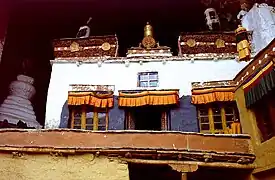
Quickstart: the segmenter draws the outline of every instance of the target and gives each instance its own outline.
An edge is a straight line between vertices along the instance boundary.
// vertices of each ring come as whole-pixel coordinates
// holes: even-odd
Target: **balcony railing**
[[[0,152],[21,152],[44,153],[54,152],[67,154],[88,153],[92,153],[110,156],[108,155],[134,159],[161,160],[194,161],[209,162],[219,162],[243,164],[252,164],[255,158],[253,154],[250,142],[250,137],[247,135],[230,135],[214,134],[210,135],[195,133],[188,133],[165,131],[97,131],[75,130],[67,129],[45,130],[33,130],[11,129],[0,129]]]

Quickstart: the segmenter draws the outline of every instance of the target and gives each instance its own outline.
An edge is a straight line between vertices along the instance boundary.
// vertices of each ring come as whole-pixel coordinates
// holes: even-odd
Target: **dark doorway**
[[[196,171],[191,173],[188,173],[188,180],[198,180],[202,179],[213,180],[244,180],[248,179],[252,171],[251,169],[242,169],[224,168],[218,168],[202,167],[198,167],[200,168]]]
[[[135,129],[138,130],[153,130],[160,131],[161,129],[161,123],[162,109],[158,107],[150,106],[146,107],[142,107],[136,108],[133,112],[133,118],[135,121]]]
[[[130,180],[181,180],[181,173],[178,172],[173,170],[172,169],[170,166],[166,165],[161,165],[143,164],[130,163],[128,164]]]

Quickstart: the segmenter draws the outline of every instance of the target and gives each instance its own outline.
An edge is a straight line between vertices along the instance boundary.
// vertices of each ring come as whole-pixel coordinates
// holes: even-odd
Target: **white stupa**
[[[36,92],[34,86],[32,85],[34,81],[34,79],[30,77],[23,75],[17,75],[17,80],[12,82],[9,87],[10,89],[10,95],[8,96],[0,107],[0,121],[2,121],[6,120],[10,123],[12,124],[16,124],[20,121],[26,123],[28,127],[41,128],[42,126],[36,121],[36,117],[31,103],[30,100]]]

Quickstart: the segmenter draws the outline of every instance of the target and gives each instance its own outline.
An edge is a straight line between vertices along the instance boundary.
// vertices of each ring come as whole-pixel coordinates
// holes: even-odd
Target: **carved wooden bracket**
[[[194,164],[168,164],[172,169],[177,171],[180,172],[185,173],[189,172],[193,172],[197,171],[198,167],[198,165]]]

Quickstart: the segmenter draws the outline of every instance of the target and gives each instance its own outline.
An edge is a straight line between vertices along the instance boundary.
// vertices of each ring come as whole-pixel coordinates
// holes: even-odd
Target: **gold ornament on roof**
[[[191,39],[187,40],[186,44],[190,47],[195,47],[196,45],[196,41],[194,39]]]
[[[75,42],[73,42],[70,46],[70,51],[72,52],[76,52],[80,50],[79,44]]]
[[[111,46],[108,42],[104,42],[101,47],[102,49],[102,50],[106,51],[110,50]]]
[[[144,28],[144,37],[148,37],[149,36],[153,37],[153,28],[149,23],[148,21],[146,25]]]
[[[225,41],[221,39],[217,39],[215,43],[218,49],[219,48],[224,48],[225,46]]]
[[[144,37],[142,41],[142,45],[146,48],[152,48],[156,46],[156,42],[154,38],[153,37],[153,28],[149,23],[148,21],[146,25],[144,28]]]

